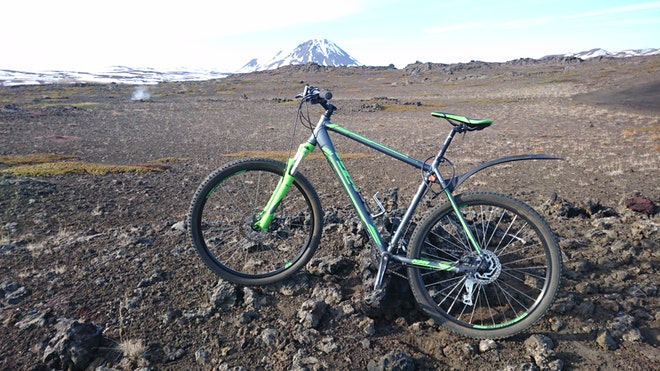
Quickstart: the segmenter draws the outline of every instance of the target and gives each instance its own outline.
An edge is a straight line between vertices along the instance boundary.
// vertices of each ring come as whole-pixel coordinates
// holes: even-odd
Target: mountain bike
[[[415,299],[424,312],[445,327],[464,336],[491,339],[508,337],[525,330],[541,318],[550,307],[559,288],[562,264],[560,251],[554,234],[544,219],[528,205],[507,195],[484,191],[454,194],[456,188],[477,172],[494,165],[521,160],[555,160],[559,157],[542,154],[509,156],[486,162],[460,175],[456,175],[454,165],[444,156],[456,134],[482,130],[490,126],[493,120],[472,118],[444,112],[433,112],[432,116],[444,119],[453,126],[436,155],[422,161],[365,137],[330,121],[337,107],[330,103],[332,93],[307,85],[299,98],[298,117],[311,131],[311,135],[286,162],[263,158],[242,159],[226,164],[209,175],[196,190],[189,209],[188,226],[191,240],[205,264],[221,278],[238,285],[266,285],[290,277],[308,263],[320,243],[324,213],[316,190],[299,170],[301,163],[316,147],[320,148],[349,198],[371,242],[378,252],[379,265],[373,292],[382,292],[384,277],[390,263],[403,265]],[[330,136],[331,132],[355,141],[420,170],[423,177],[396,230],[386,240],[374,221],[386,211],[376,194],[373,199],[378,208],[375,213],[361,195],[339,155]],[[435,206],[417,222],[411,222],[420,203],[427,194],[435,197],[443,194],[448,201]],[[320,104],[325,111],[315,126],[309,118],[309,104]],[[441,173],[440,166],[452,169],[447,178]],[[414,229],[410,234],[406,232],[411,225]]]

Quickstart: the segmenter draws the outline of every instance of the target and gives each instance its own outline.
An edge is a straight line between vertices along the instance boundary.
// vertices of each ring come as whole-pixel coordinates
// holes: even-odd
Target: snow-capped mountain
[[[56,70],[36,71],[0,70],[0,85],[8,86],[19,85],[35,85],[55,83],[78,83],[82,82],[93,83],[113,83],[140,84],[156,84],[161,82],[180,81],[202,81],[227,77],[230,74],[213,70],[190,69],[162,70],[151,68],[134,68],[123,66],[113,66],[103,70],[81,72]]]
[[[577,53],[568,53],[563,56],[570,57],[575,57],[583,59],[589,59],[599,57],[608,57],[623,58],[639,56],[648,56],[653,55],[660,54],[660,48],[635,49],[631,49],[618,52],[612,53],[606,50],[599,48],[589,50]]]
[[[278,52],[274,57],[269,60],[262,62],[257,59],[253,59],[243,66],[238,72],[243,73],[274,69],[288,65],[297,65],[310,63],[314,63],[324,66],[361,66],[359,62],[336,44],[324,38],[316,38],[305,42],[297,46],[294,50],[287,54],[282,51]]]

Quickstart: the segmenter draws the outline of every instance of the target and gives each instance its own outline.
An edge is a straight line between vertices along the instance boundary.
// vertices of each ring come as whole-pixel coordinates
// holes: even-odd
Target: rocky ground
[[[291,67],[205,82],[172,83],[149,86],[142,100],[131,99],[136,87],[116,84],[29,86],[0,89],[0,327],[0,367],[5,370],[41,369],[207,369],[230,370],[271,369],[317,370],[327,369],[412,370],[449,369],[538,370],[603,369],[647,370],[660,368],[660,302],[658,295],[660,170],[660,56],[627,59],[518,61],[502,64],[473,63],[450,65],[416,63],[403,69]],[[319,191],[328,221],[315,259],[293,279],[267,287],[238,287],[221,281],[204,266],[188,240],[184,222],[191,197],[204,176],[242,151],[255,150],[259,154],[287,153],[291,144],[296,105],[292,99],[306,82],[333,91],[339,109],[332,121],[422,159],[433,154],[450,127],[429,113],[434,110],[494,119],[490,128],[458,138],[448,154],[460,173],[485,160],[522,153],[548,153],[563,157],[562,161],[521,162],[492,168],[472,178],[458,190],[486,189],[513,195],[529,203],[545,216],[559,237],[565,264],[562,290],[547,317],[525,333],[506,340],[480,341],[461,337],[436,326],[418,311],[404,280],[393,275],[386,304],[376,309],[364,305],[362,278],[369,245],[325,161],[309,160],[302,170]],[[345,162],[364,195],[397,193],[400,206],[405,206],[419,180],[419,173],[338,137],[339,152],[358,155]],[[148,172],[85,173],[17,175],[11,160],[27,154],[49,154],[90,166],[148,164]],[[300,126],[292,141],[298,145],[309,133]]]

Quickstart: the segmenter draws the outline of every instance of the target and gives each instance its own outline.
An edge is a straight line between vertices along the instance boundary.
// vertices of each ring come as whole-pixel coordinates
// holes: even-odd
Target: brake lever
[[[301,93],[295,96],[295,98],[299,99],[306,98],[304,99],[309,99],[313,94],[312,90],[315,89],[314,87],[309,85],[305,85],[303,93]]]

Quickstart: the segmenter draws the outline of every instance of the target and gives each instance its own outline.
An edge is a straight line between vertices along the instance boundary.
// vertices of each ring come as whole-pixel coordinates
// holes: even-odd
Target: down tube
[[[352,180],[346,168],[337,153],[332,144],[321,146],[322,150],[338,177],[344,189],[348,195],[364,226],[372,240],[377,246],[379,250],[384,251],[385,247],[380,235],[378,232],[373,219],[370,213],[367,209]]]

